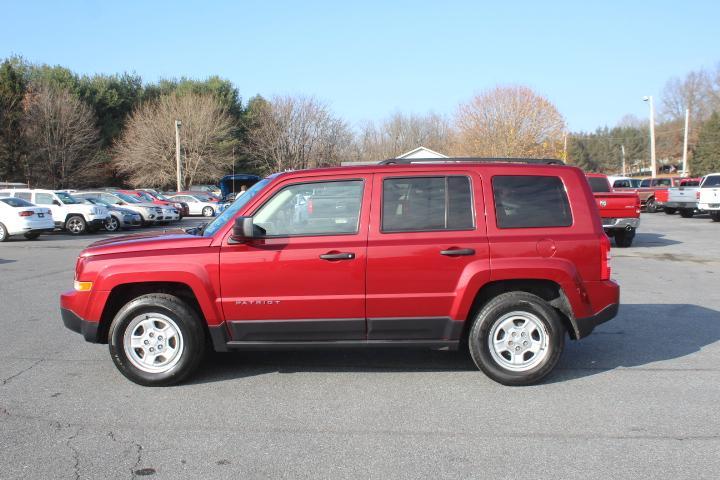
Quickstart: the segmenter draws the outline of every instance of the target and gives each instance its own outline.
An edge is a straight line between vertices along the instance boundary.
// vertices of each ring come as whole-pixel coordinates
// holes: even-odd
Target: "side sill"
[[[229,350],[283,350],[337,348],[337,349],[348,348],[427,348],[441,350],[457,350],[459,347],[459,340],[347,340],[327,341],[228,341],[224,346]]]

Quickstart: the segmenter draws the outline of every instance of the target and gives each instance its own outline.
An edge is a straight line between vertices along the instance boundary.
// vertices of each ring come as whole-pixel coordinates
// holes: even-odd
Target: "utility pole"
[[[177,190],[178,192],[183,190],[182,185],[182,169],[181,158],[180,135],[180,128],[182,124],[180,120],[176,120],[175,123],[176,147],[176,172]]]
[[[685,116],[684,140],[683,149],[683,157],[682,172],[682,176],[689,176],[687,161],[688,140],[689,122],[689,109],[686,109]]]
[[[565,132],[564,135],[564,148],[563,153],[564,151],[564,155],[563,162],[564,160],[567,164],[568,159],[567,152],[567,132]]]
[[[624,144],[621,144],[622,162],[622,175],[625,176],[626,176],[626,166],[625,149]]]
[[[647,96],[642,98],[645,101],[649,101],[650,111],[650,121],[649,119],[650,127],[651,156],[651,177],[656,178],[657,174],[656,161],[655,138],[655,130],[654,111],[653,96]]]

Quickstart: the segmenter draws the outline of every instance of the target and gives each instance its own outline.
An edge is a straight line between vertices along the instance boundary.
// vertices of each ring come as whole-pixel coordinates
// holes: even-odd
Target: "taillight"
[[[307,200],[307,210],[308,214],[313,214],[314,208],[312,199],[308,199],[310,200]]]
[[[611,243],[609,237],[603,233],[600,243],[600,255],[601,263],[600,276],[600,280],[609,280],[611,273]]]
[[[32,211],[21,211],[20,213],[19,211],[19,216],[22,217],[29,217],[33,215],[35,213]]]
[[[696,191],[696,200],[699,200],[700,198],[700,191],[698,191],[700,190]]]

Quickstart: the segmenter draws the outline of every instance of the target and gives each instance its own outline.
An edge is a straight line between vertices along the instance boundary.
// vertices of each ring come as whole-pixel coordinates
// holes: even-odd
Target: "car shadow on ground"
[[[632,247],[657,247],[681,244],[682,242],[668,238],[663,234],[653,233],[637,232],[633,243]]]
[[[8,259],[4,259],[0,258],[0,265],[5,264],[13,263],[17,261],[16,260]]]
[[[598,327],[590,336],[578,341],[567,341],[565,351],[556,369],[543,383],[555,383],[590,376],[620,368],[647,367],[657,362],[670,361],[696,354],[703,348],[720,340],[720,312],[691,304],[631,304],[622,306],[618,317]],[[341,372],[450,372],[477,371],[465,347],[457,351],[445,351],[394,349],[324,350],[214,353],[207,357],[200,370],[188,383],[200,384],[272,373]]]

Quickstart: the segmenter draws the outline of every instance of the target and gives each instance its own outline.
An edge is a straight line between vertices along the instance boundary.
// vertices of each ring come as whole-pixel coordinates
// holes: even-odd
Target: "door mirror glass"
[[[61,206],[61,203],[57,200],[53,200],[53,204],[57,206]]]
[[[232,234],[230,238],[231,243],[245,243],[252,239],[264,236],[265,230],[258,226],[253,224],[253,217],[237,217],[234,222]]]

